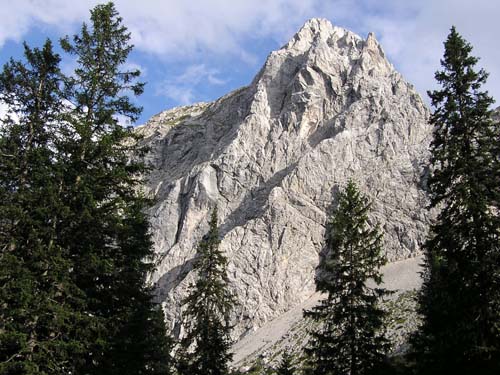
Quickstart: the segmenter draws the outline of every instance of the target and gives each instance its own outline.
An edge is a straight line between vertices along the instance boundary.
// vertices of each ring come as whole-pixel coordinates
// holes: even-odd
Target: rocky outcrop
[[[500,107],[498,107],[493,111],[493,115],[492,117],[494,121],[499,122],[500,122]]]
[[[429,112],[412,85],[408,84],[389,62],[373,33],[364,39],[323,19],[312,19],[282,48],[270,54],[265,64],[252,83],[213,102],[171,109],[156,116],[138,130],[151,148],[148,158],[154,167],[149,177],[148,187],[157,202],[150,212],[155,245],[160,261],[152,278],[168,319],[176,334],[180,333],[181,301],[193,276],[191,272],[197,244],[207,230],[209,213],[217,204],[220,220],[221,248],[229,258],[229,277],[239,302],[235,317],[235,337],[240,337],[306,301],[314,292],[314,275],[322,247],[325,224],[335,201],[336,192],[352,177],[373,200],[371,222],[380,224],[385,233],[385,249],[390,260],[410,258],[419,255],[427,226],[426,198],[421,186],[431,129],[427,122]]]

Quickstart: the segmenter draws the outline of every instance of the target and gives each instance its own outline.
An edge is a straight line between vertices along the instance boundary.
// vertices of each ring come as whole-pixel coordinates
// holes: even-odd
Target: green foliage
[[[143,153],[131,128],[124,128],[116,122],[116,116],[127,116],[135,121],[141,109],[133,105],[127,94],[140,94],[144,85],[136,80],[140,73],[121,69],[131,51],[130,36],[113,6],[113,3],[96,6],[91,12],[91,26],[83,25],[80,35],[62,40],[63,49],[76,57],[78,67],[70,78],[63,76],[59,69],[59,57],[53,53],[51,43],[47,42],[42,50],[25,48],[26,62],[9,61],[0,75],[0,99],[9,106],[19,119],[12,115],[2,122],[0,142],[0,315],[0,374],[168,374],[171,360],[169,356],[171,344],[165,333],[162,310],[152,302],[152,290],[146,283],[146,277],[153,269],[154,255],[145,210],[151,202],[140,194],[141,175],[147,170],[139,158]],[[137,155],[137,159],[130,160],[130,155]]]
[[[230,330],[230,315],[234,307],[235,301],[230,289],[227,274],[227,259],[219,249],[219,235],[217,227],[217,209],[215,208],[212,213],[207,234],[198,246],[198,252],[194,268],[198,275],[196,283],[190,287],[190,292],[184,303],[186,307],[186,328],[187,334],[183,342],[184,351],[188,360],[183,362],[183,375],[223,375],[229,373],[229,363],[232,357],[230,350],[231,345]]]
[[[126,30],[112,3],[96,6],[91,12],[91,27],[84,24],[79,35],[75,35],[71,43],[68,37],[61,41],[63,49],[76,57],[78,65],[73,76],[66,79],[65,87],[68,97],[74,108],[67,117],[73,136],[66,146],[69,151],[66,177],[69,182],[69,206],[73,214],[63,240],[70,249],[75,268],[73,274],[74,280],[87,296],[87,311],[98,322],[94,335],[94,342],[80,372],[98,374],[143,374],[164,373],[162,361],[168,362],[168,344],[164,330],[157,320],[161,320],[152,303],[151,289],[146,285],[146,277],[153,268],[153,253],[147,220],[143,212],[150,202],[138,193],[142,175],[146,170],[144,164],[136,160],[130,160],[130,155],[141,155],[141,150],[137,148],[137,138],[130,128],[124,128],[116,121],[116,116],[126,116],[135,121],[141,109],[133,105],[126,93],[140,94],[144,85],[136,80],[140,71],[127,71],[122,68],[132,48],[129,43],[130,35]],[[161,343],[159,349],[153,346]]]
[[[266,370],[265,371],[265,367],[262,358],[258,358],[248,370],[241,374],[250,375],[264,375]]]
[[[71,279],[70,269],[71,265],[67,250],[57,241],[67,209],[60,196],[64,173],[61,163],[57,160],[58,132],[62,105],[62,93],[59,88],[61,75],[59,68],[60,57],[53,52],[51,42],[47,40],[42,49],[32,49],[25,45],[24,54],[26,62],[10,60],[0,74],[0,100],[7,104],[12,112],[1,122],[0,147],[0,374],[43,374],[66,373],[74,369],[76,357],[83,355],[83,348],[86,337],[80,337],[79,327],[89,325],[89,320],[80,310],[84,303],[84,296]]]
[[[385,312],[378,307],[379,299],[386,293],[384,289],[376,287],[369,287],[367,283],[371,278],[378,286],[383,281],[379,268],[387,262],[382,254],[382,237],[377,227],[370,229],[367,216],[370,206],[367,199],[350,180],[344,192],[340,192],[338,207],[335,211],[326,234],[326,253],[319,267],[319,275],[316,279],[316,290],[327,295],[318,305],[304,315],[320,323],[319,328],[311,333],[311,339],[307,352],[310,358],[311,373],[320,375],[363,374],[370,374],[383,363],[389,344],[385,337],[383,324]]]
[[[276,370],[276,375],[293,375],[297,373],[297,370],[293,363],[293,357],[289,351],[285,351],[282,356],[281,362],[280,363]]]
[[[421,331],[415,338],[414,343],[419,353],[418,363],[422,365],[422,373],[439,373],[451,371],[462,373],[477,372],[487,368],[497,374],[500,370],[500,333],[498,329],[500,318],[500,254],[498,204],[499,200],[498,178],[500,172],[498,154],[500,126],[492,121],[490,107],[494,100],[485,92],[480,91],[487,78],[487,72],[474,70],[478,59],[470,55],[472,48],[453,27],[446,41],[444,56],[441,62],[442,69],[434,75],[441,88],[429,93],[435,109],[430,121],[435,126],[431,161],[432,171],[429,181],[432,206],[441,209],[438,218],[431,228],[431,234],[425,246],[425,266],[424,285],[420,297],[420,311],[424,319]]]

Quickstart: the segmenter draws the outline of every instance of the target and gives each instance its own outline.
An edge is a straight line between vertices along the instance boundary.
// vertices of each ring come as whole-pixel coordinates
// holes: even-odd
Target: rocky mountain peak
[[[265,66],[273,65],[276,61],[276,56],[281,56],[292,57],[305,64],[314,64],[316,61],[327,62],[332,66],[339,64],[351,66],[353,62],[363,58],[367,60],[369,55],[371,58],[367,65],[375,61],[385,66],[389,72],[393,69],[390,63],[386,60],[384,51],[376,39],[374,33],[369,33],[365,40],[356,34],[343,28],[333,25],[330,21],[320,18],[313,18],[305,23],[303,27],[299,30],[289,42],[279,50],[272,52]]]
[[[333,25],[329,20],[322,18],[312,18],[305,23],[302,27],[282,49],[303,52],[310,49],[313,45],[330,40],[334,40],[342,38],[344,35],[349,34],[358,39],[361,40],[361,38],[345,29]]]
[[[284,123],[289,122],[291,117],[295,120],[300,120],[310,107],[317,109],[324,98],[331,98],[328,102],[333,108],[323,106],[324,110],[331,113],[339,112],[351,98],[341,94],[349,86],[351,96],[356,95],[365,97],[369,91],[380,89],[380,77],[394,76],[400,78],[398,74],[387,60],[384,52],[373,33],[369,34],[366,40],[347,30],[332,25],[328,20],[315,18],[308,21],[301,29],[285,46],[269,55],[264,66],[255,79],[252,85],[256,91],[255,100],[252,106],[253,110],[264,112],[268,111],[270,116]],[[301,134],[308,134],[307,124]],[[301,121],[298,128],[303,129]]]
[[[271,53],[252,83],[213,102],[172,109],[156,116],[138,130],[151,150],[148,157],[154,167],[149,176],[148,188],[158,202],[150,211],[154,242],[160,261],[152,279],[170,324],[176,334],[182,334],[182,302],[188,286],[196,276],[191,272],[197,244],[207,230],[210,211],[218,205],[222,249],[227,254],[231,284],[239,302],[234,318],[236,339],[243,336],[293,308],[297,308],[314,293],[314,274],[321,255],[325,227],[338,190],[352,177],[373,200],[372,222],[380,225],[385,233],[385,251],[390,261],[418,256],[427,226],[426,196],[421,187],[431,130],[428,124],[428,111],[418,94],[391,65],[373,34],[364,39],[323,19],[312,19],[282,48]]]

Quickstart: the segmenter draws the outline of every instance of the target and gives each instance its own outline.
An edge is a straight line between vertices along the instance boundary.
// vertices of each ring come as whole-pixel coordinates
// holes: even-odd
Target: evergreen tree
[[[41,49],[24,47],[25,62],[10,60],[0,74],[0,100],[10,107],[10,115],[0,121],[0,374],[66,374],[74,371],[76,358],[83,355],[85,338],[80,336],[79,329],[89,323],[89,318],[80,312],[84,303],[84,296],[71,279],[72,264],[65,249],[57,241],[67,210],[60,198],[64,180],[64,169],[57,159],[61,115],[64,111],[60,86],[61,74],[59,68],[60,57],[53,52],[51,41],[47,41]]]
[[[281,362],[280,363],[276,371],[276,375],[293,375],[297,372],[296,368],[293,364],[293,357],[289,351],[285,351],[282,356]]]
[[[91,12],[91,24],[82,26],[80,34],[62,40],[61,45],[66,52],[75,57],[78,65],[73,75],[65,80],[65,95],[74,106],[66,118],[72,134],[65,146],[68,166],[66,173],[69,188],[66,197],[71,215],[67,221],[67,227],[60,239],[69,250],[74,265],[73,280],[86,295],[86,313],[94,318],[93,344],[79,371],[83,373],[104,374],[166,374],[169,360],[169,342],[164,329],[161,311],[153,304],[151,289],[146,283],[147,276],[153,269],[154,256],[147,218],[143,213],[150,203],[140,192],[141,179],[147,169],[140,159],[144,152],[138,145],[138,136],[134,134],[131,127],[124,127],[118,123],[117,117],[124,116],[135,122],[142,109],[133,104],[128,94],[140,95],[145,84],[137,81],[139,70],[130,71],[123,68],[131,51],[130,36],[112,3],[96,6]]]
[[[16,114],[1,121],[0,148],[0,374],[170,374],[170,341],[166,335],[161,308],[153,303],[151,287],[146,284],[146,278],[153,268],[154,255],[145,210],[151,202],[140,194],[141,175],[147,170],[140,160],[143,151],[138,146],[138,136],[117,123],[116,116],[124,115],[135,121],[141,109],[133,105],[126,93],[141,94],[144,84],[136,82],[139,71],[124,71],[123,66],[132,47],[128,43],[130,37],[111,3],[91,10],[91,26],[84,25],[80,35],[62,41],[63,49],[76,57],[78,66],[73,77],[64,77],[59,70],[59,57],[53,53],[49,41],[42,50],[25,48],[26,63],[11,61],[0,75],[0,98]]]
[[[319,323],[318,329],[312,332],[310,345],[306,350],[309,355],[313,374],[322,375],[353,375],[370,374],[385,361],[385,354],[388,349],[388,342],[384,335],[384,311],[378,307],[379,299],[386,293],[384,289],[368,286],[367,282],[371,279],[378,285],[383,281],[379,268],[387,262],[382,254],[382,236],[377,228],[370,229],[367,216],[370,206],[367,199],[358,189],[351,179],[339,196],[338,208],[334,212],[329,228],[326,233],[326,254],[319,267],[319,275],[316,279],[316,290],[327,295],[318,305],[304,315]]]
[[[431,233],[425,247],[425,263],[424,284],[420,296],[420,312],[423,316],[423,326],[414,341],[423,373],[440,373],[451,371],[458,373],[477,373],[488,368],[495,373],[500,373],[500,333],[497,325],[500,320],[500,253],[498,203],[498,190],[499,173],[498,144],[500,133],[500,125],[492,121],[490,107],[494,101],[480,87],[486,82],[487,72],[474,70],[478,59],[470,55],[472,48],[457,32],[453,26],[445,44],[444,56],[441,61],[442,69],[434,76],[442,88],[428,93],[435,109],[430,121],[434,126],[434,136],[431,146],[431,173],[428,184],[431,198],[431,206],[439,208],[440,212],[436,221],[431,227]]]
[[[194,268],[198,275],[196,283],[190,287],[190,293],[184,302],[186,306],[186,328],[187,334],[183,342],[184,350],[189,353],[190,349],[195,351],[190,355],[189,366],[183,365],[189,369],[184,375],[225,375],[229,373],[229,365],[232,355],[229,351],[231,346],[230,329],[230,315],[234,306],[234,298],[229,289],[229,282],[227,276],[227,259],[219,249],[219,235],[217,227],[217,209],[215,208],[212,213],[207,234],[198,246],[198,254]]]

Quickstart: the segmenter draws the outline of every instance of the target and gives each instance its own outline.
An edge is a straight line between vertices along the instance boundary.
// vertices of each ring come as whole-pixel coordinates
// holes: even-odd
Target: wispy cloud
[[[179,105],[185,105],[192,104],[195,100],[195,96],[192,87],[181,86],[167,83],[157,90],[157,95],[161,95],[171,100]]]
[[[75,25],[79,23],[88,16],[88,9],[99,2],[89,0],[72,2],[61,0],[42,0],[38,1],[26,0],[11,1],[7,0],[0,0],[0,17],[2,21],[0,24],[0,47],[8,40],[21,41],[30,28],[38,24],[50,25],[56,27],[63,32],[67,32],[73,29]]]
[[[386,0],[383,7],[377,12],[365,17],[366,28],[375,31],[388,55],[405,78],[416,86],[419,91],[426,97],[425,92],[435,86],[434,73],[440,66],[439,62],[443,52],[443,43],[452,25],[456,26],[458,31],[474,46],[473,55],[482,57],[478,65],[490,73],[490,78],[486,88],[500,101],[500,48],[495,48],[498,43],[495,31],[500,13],[500,2],[488,0],[463,1],[449,0],[423,0],[416,2],[403,2],[396,0]]]
[[[289,32],[290,25],[301,23],[303,19],[311,15],[315,4],[319,0],[257,0],[251,1],[215,0],[208,1],[190,0],[177,1],[173,0],[151,0],[140,3],[128,0],[115,0],[117,8],[124,19],[132,35],[132,40],[138,49],[168,58],[183,58],[199,53],[230,53],[252,61],[245,46],[245,39],[250,35],[257,37],[270,35],[279,39]],[[66,32],[76,27],[84,20],[88,18],[88,10],[101,1],[93,0],[82,0],[75,2],[64,0],[19,0],[15,2],[9,1],[9,6],[0,6],[0,16],[2,20],[0,27],[0,48],[8,39],[19,41],[30,27],[39,24],[51,25]]]
[[[175,81],[181,84],[192,85],[196,85],[203,81],[203,80],[207,80],[210,84],[221,85],[227,82],[217,77],[219,73],[217,69],[207,68],[205,64],[190,65],[184,72],[175,79]]]
[[[181,74],[173,78],[166,80],[157,86],[156,95],[162,95],[170,99],[178,104],[184,105],[189,104],[198,99],[195,89],[201,85],[224,85],[227,81],[218,76],[219,72],[217,69],[209,68],[204,64],[196,64],[187,67]]]
[[[216,0],[206,1],[192,0],[174,1],[153,0],[139,4],[129,1],[117,1],[117,6],[123,14],[132,32],[133,40],[138,48],[168,57],[184,57],[199,53],[221,53],[248,56],[249,52],[245,43],[248,37],[270,36],[281,40],[290,25],[301,23],[303,19],[312,14],[314,6],[318,0],[260,0],[248,1]]]
[[[338,25],[350,28],[360,33],[375,32],[391,60],[410,82],[414,83],[422,94],[433,85],[433,73],[438,67],[443,48],[442,44],[452,23],[475,46],[474,54],[482,57],[480,64],[491,73],[488,87],[494,96],[500,98],[500,50],[495,32],[500,12],[500,2],[489,0],[461,1],[453,0],[428,0],[412,1],[390,0],[263,0],[245,1],[223,0],[150,0],[140,3],[129,0],[115,0],[116,5],[130,31],[137,50],[164,60],[187,61],[207,61],[213,54],[223,60],[230,56],[247,65],[255,64],[258,60],[252,53],[252,43],[258,40],[271,40],[281,43],[285,42],[307,18],[320,16],[328,18]],[[75,2],[64,0],[0,0],[4,5],[0,6],[0,47],[8,40],[20,40],[35,25],[47,25],[64,32],[76,29],[82,21],[88,18],[88,9],[97,4],[97,0],[82,0]],[[170,80],[171,92],[186,100],[196,96],[193,89]],[[220,76],[204,76],[208,84],[219,84]]]
[[[125,63],[123,67],[123,70],[130,71],[139,70],[141,73],[141,77],[143,78],[147,76],[148,72],[148,71],[147,67],[138,63],[131,61],[129,61]]]

